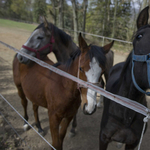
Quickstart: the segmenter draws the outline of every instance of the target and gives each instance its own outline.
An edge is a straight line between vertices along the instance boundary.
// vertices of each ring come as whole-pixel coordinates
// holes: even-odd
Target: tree
[[[88,4],[88,0],[84,0],[83,3],[83,24],[82,31],[85,32],[86,20],[86,15]],[[85,37],[85,34],[83,34],[83,37]]]
[[[25,1],[19,0],[13,0],[11,4],[11,10],[13,11],[15,18],[20,19],[21,19],[25,20],[27,11],[26,10],[26,5]]]
[[[77,41],[78,41],[78,32],[77,34],[78,28],[78,24],[77,11],[77,0],[71,0],[72,4],[73,15],[74,29],[75,30],[74,33],[74,40]]]
[[[117,0],[113,1],[115,2],[114,12],[113,21],[113,25],[112,34],[112,38],[114,38],[115,31],[116,21],[116,15],[117,11],[118,1]]]
[[[60,28],[64,28],[64,11],[63,13],[64,9],[63,10],[64,6],[64,0],[59,0],[60,5],[59,8],[59,26]]]
[[[147,6],[148,4],[148,0],[143,0],[141,10]]]
[[[49,11],[52,16],[54,20],[54,25],[56,25],[57,16],[56,5],[56,1],[55,0],[51,0],[52,4],[53,11],[52,12],[49,8]]]
[[[33,7],[34,9],[34,16],[36,20],[36,22],[40,22],[40,17],[45,16],[46,17],[47,16],[46,11],[47,13],[47,5],[45,0],[35,0]]]
[[[11,17],[13,12],[12,11],[10,7],[11,7],[12,0],[0,0],[0,16],[5,17]]]

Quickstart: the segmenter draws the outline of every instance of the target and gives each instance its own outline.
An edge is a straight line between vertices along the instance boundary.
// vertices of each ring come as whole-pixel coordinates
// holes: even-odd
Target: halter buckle
[[[147,55],[147,60],[150,60],[150,53],[148,54]]]

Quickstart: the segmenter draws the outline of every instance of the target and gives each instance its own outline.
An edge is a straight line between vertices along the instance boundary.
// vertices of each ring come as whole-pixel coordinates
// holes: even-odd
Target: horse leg
[[[99,150],[106,150],[108,146],[108,142],[106,142],[104,143],[100,138],[99,143]]]
[[[18,94],[21,99],[21,103],[24,109],[24,118],[27,122],[28,121],[27,108],[28,102],[23,91],[21,86],[19,86],[18,88],[17,86],[18,92]],[[29,128],[29,127],[28,123],[24,121],[24,126],[23,127],[26,132]]]
[[[69,124],[71,121],[73,117],[68,117],[70,118],[63,118],[62,122],[61,120],[60,128],[59,135],[61,146],[62,148],[63,146],[63,141],[67,131],[67,129],[69,125]]]
[[[134,150],[135,146],[129,145],[126,144],[125,146],[125,150]]]
[[[33,108],[35,120],[35,124],[38,129],[38,131],[42,136],[44,134],[43,129],[42,130],[41,125],[39,119],[38,112],[38,108],[39,106],[34,103],[33,104]]]
[[[98,108],[102,108],[103,106],[102,107],[104,97],[103,97],[101,94],[98,102],[97,105]]]
[[[60,118],[55,114],[51,115],[52,114],[48,113],[49,115],[49,121],[51,134],[52,140],[52,145],[55,149],[59,150],[63,150],[62,149],[59,136],[59,126],[62,119]],[[53,150],[52,147],[51,149]]]
[[[70,131],[70,137],[71,137],[75,136],[76,132],[75,130],[77,126],[77,122],[76,117],[77,114],[76,114],[73,119],[72,123],[72,127]]]
[[[97,107],[99,108],[103,107],[100,105],[102,105],[104,97],[103,97],[101,94],[97,104]],[[101,77],[100,86],[100,87],[104,88],[105,84],[103,79]]]
[[[108,146],[109,142],[109,140],[107,140],[105,135],[102,135],[102,130],[100,131],[99,142],[99,150],[106,150]],[[102,139],[103,139],[103,140],[102,141]]]
[[[130,145],[126,144],[125,146],[125,150],[134,150],[137,146],[139,143],[138,139],[134,144]]]

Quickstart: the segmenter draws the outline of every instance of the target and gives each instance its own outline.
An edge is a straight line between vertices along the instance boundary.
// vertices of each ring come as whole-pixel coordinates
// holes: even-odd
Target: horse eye
[[[39,36],[36,38],[41,40],[45,37],[40,36]]]
[[[81,70],[79,71],[84,72],[82,68],[80,67],[78,68]]]
[[[143,37],[143,35],[141,34],[137,36],[137,39],[139,39]]]

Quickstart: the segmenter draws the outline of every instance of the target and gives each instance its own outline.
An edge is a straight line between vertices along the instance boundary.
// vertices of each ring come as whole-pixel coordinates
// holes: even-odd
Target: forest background
[[[9,19],[26,22],[31,23],[40,23],[42,16],[46,16],[47,20],[51,22],[58,27],[62,29],[66,29],[70,30],[86,32],[103,36],[122,40],[127,41],[132,41],[133,34],[136,29],[136,20],[139,13],[143,8],[147,6],[150,0],[0,0],[0,18]],[[73,32],[73,36],[75,41],[77,41],[78,32]]]

